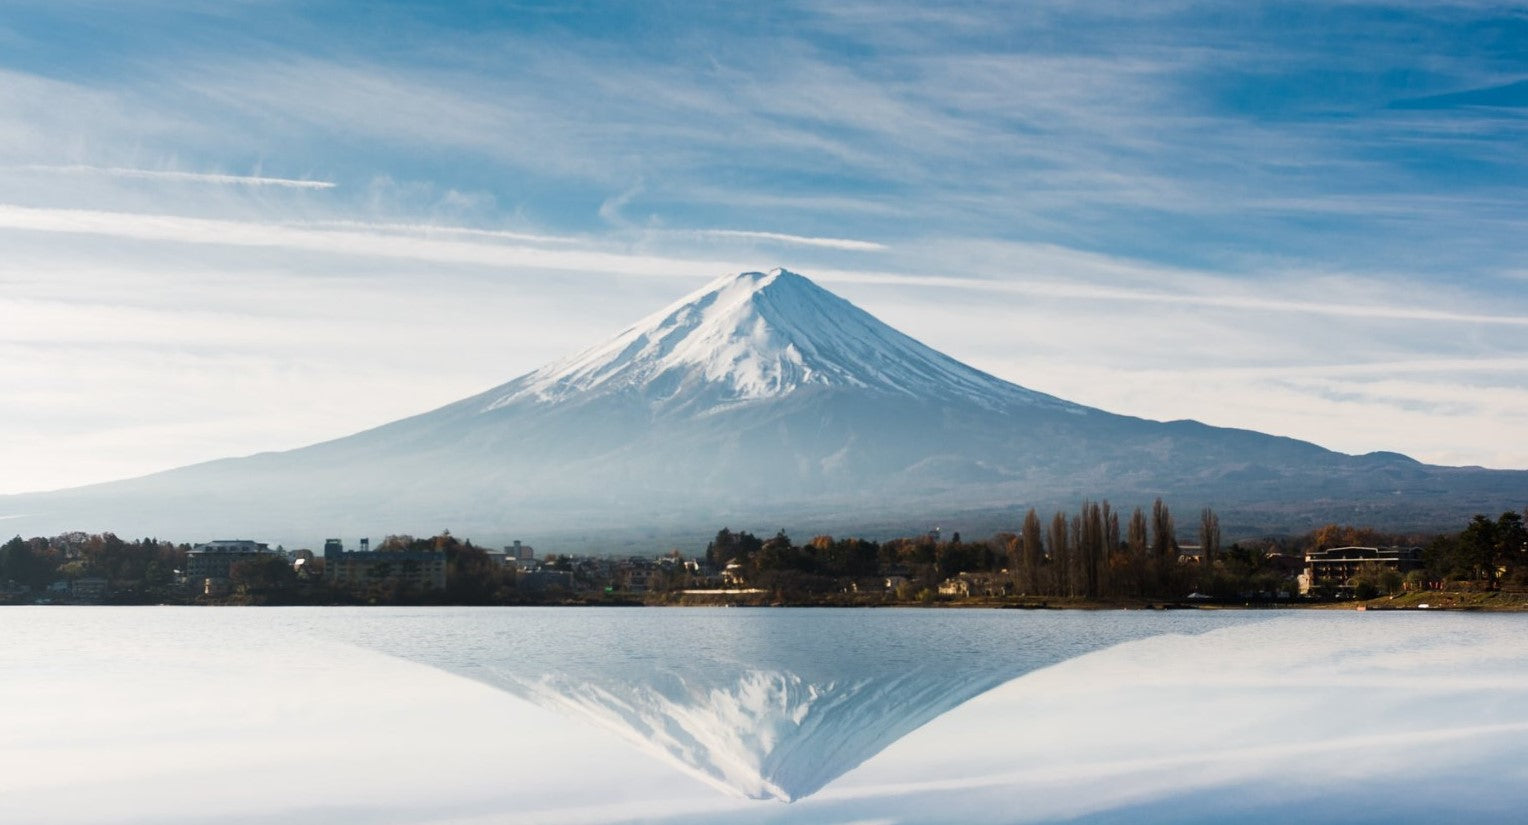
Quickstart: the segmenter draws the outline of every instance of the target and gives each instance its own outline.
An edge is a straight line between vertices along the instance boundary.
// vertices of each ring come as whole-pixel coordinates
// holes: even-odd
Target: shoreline
[[[666,608],[715,607],[868,609],[915,608],[943,610],[1114,611],[1245,610],[1316,610],[1509,613],[1528,612],[1528,592],[1486,591],[1424,591],[1360,600],[1322,601],[1283,600],[1167,599],[1089,599],[1081,597],[1006,597],[916,600],[889,600],[855,599],[785,600],[766,594],[605,594],[600,597],[534,600],[495,604],[414,601],[401,603],[273,601],[257,597],[234,597],[177,601],[98,603],[66,601],[43,603],[0,602],[0,607],[18,606],[59,607],[143,607],[166,606],[212,607],[589,607]]]

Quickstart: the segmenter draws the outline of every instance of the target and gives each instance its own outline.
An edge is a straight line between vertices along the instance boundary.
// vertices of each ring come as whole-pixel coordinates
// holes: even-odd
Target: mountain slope
[[[966,366],[911,339],[799,275],[777,270],[720,278],[596,347],[454,404],[355,435],[292,451],[216,461],[141,478],[66,491],[0,498],[13,530],[30,533],[83,529],[188,537],[241,534],[310,545],[326,536],[432,532],[446,527],[491,542],[501,538],[582,535],[587,545],[621,534],[659,541],[704,535],[722,525],[794,525],[802,529],[902,531],[958,516],[975,530],[1010,528],[1017,507],[1070,505],[1086,495],[1132,504],[1164,495],[1180,508],[1213,505],[1248,529],[1300,529],[1329,519],[1404,526],[1451,526],[1470,514],[1517,507],[1528,488],[1528,473],[1430,467],[1394,454],[1346,456],[1297,440],[1185,422],[1153,422],[1092,409],[1027,389]]]

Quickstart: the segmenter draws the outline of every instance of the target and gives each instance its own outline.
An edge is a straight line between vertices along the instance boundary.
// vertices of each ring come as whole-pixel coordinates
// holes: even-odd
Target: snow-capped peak
[[[782,397],[807,387],[857,388],[916,398],[962,397],[988,406],[1006,406],[1015,402],[1069,405],[970,368],[919,343],[802,276],[783,269],[722,276],[591,350],[541,369],[488,394],[488,410],[524,401],[549,403],[614,394],[637,396],[654,405],[701,412],[756,400]]]

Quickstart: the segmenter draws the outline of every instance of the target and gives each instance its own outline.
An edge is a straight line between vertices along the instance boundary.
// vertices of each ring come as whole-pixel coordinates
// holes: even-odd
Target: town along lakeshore
[[[1401,609],[1521,610],[1528,606],[1528,548],[1521,513],[1476,517],[1457,533],[1405,535],[1331,524],[1298,537],[1247,539],[1223,545],[1214,511],[1201,511],[1197,543],[1179,543],[1171,512],[1160,500],[1147,512],[1139,507],[1125,521],[1106,503],[1085,503],[1077,514],[1056,513],[1045,530],[1032,509],[1018,531],[967,542],[959,533],[929,533],[881,541],[820,535],[798,544],[782,531],[769,537],[723,528],[701,549],[632,556],[540,552],[522,541],[491,549],[446,532],[426,538],[390,534],[379,541],[327,539],[318,553],[245,539],[219,539],[192,545],[148,538],[128,542],[110,533],[12,539],[0,547],[0,604],[469,605],[672,605],[971,606],[1050,609],[1354,606]]]

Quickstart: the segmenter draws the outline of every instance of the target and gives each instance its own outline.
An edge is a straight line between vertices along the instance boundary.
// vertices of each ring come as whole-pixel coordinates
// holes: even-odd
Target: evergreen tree
[[[715,569],[720,569],[737,556],[738,540],[729,528],[724,527],[717,534],[713,541],[709,543],[706,549],[706,559],[708,564]]]

